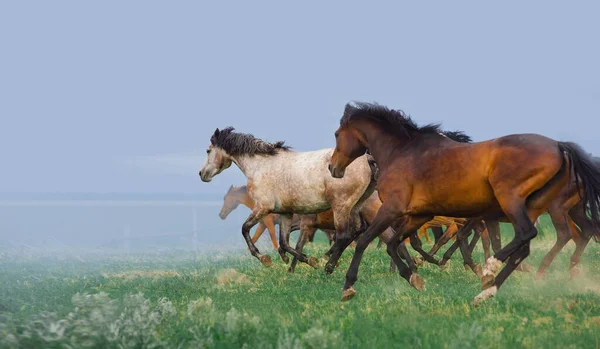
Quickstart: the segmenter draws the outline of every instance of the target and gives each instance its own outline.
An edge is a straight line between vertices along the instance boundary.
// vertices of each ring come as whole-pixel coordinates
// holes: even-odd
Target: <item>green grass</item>
[[[471,299],[480,292],[479,279],[463,269],[459,254],[455,255],[448,269],[443,271],[432,265],[426,265],[419,271],[426,283],[426,290],[418,293],[397,275],[388,273],[389,260],[385,251],[371,246],[365,254],[356,286],[357,296],[350,302],[340,303],[341,289],[352,252],[347,250],[333,276],[301,264],[294,275],[287,273],[287,267],[270,253],[276,263],[270,268],[264,268],[246,252],[195,257],[188,252],[161,254],[111,255],[90,253],[80,257],[47,255],[26,256],[10,252],[0,253],[0,347],[31,348],[129,347],[136,348],[192,348],[205,347],[246,348],[403,347],[447,348],[578,347],[597,348],[600,344],[600,245],[592,242],[584,254],[580,279],[569,282],[568,263],[573,247],[571,242],[560,255],[543,281],[536,281],[534,275],[518,272],[512,275],[495,298],[479,308],[471,307]],[[527,262],[535,267],[554,242],[554,229],[544,226],[541,236],[533,242],[532,253]],[[307,248],[308,254],[321,255],[327,246],[321,241]],[[483,262],[482,250],[478,246],[475,262]]]

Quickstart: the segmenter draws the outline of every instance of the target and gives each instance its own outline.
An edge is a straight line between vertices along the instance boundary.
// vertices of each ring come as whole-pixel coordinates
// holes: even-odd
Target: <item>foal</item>
[[[330,169],[332,177],[343,178],[348,165],[368,150],[376,161],[380,171],[378,190],[383,204],[374,221],[359,240],[347,275],[341,300],[350,300],[356,293],[353,286],[357,279],[358,267],[366,246],[392,223],[397,236],[387,248],[395,250],[406,236],[436,215],[459,217],[507,218],[515,228],[515,238],[495,255],[487,260],[483,273],[481,294],[474,299],[474,304],[494,296],[505,280],[530,253],[530,242],[538,233],[532,221],[545,211],[572,174],[580,181],[584,206],[590,208],[593,224],[600,227],[600,170],[577,144],[560,142],[535,134],[511,135],[488,141],[469,144],[458,143],[440,135],[438,125],[418,126],[402,112],[374,104],[358,103],[354,105],[348,104],[336,133],[336,149],[331,158]],[[400,274],[410,282],[415,275],[399,260]],[[507,265],[495,276],[504,261]]]
[[[283,142],[269,143],[248,134],[234,132],[232,127],[221,130],[217,129],[211,137],[206,160],[199,174],[203,182],[210,182],[212,178],[235,163],[248,179],[247,186],[248,192],[255,205],[250,215],[242,226],[242,233],[251,253],[266,266],[270,266],[272,262],[270,256],[261,254],[250,238],[249,230],[269,213],[280,213],[279,253],[284,256],[286,251],[302,262],[307,263],[314,267],[318,266],[318,259],[300,254],[289,246],[289,236],[293,213],[303,214],[318,213],[333,208],[336,232],[354,231],[360,227],[358,212],[362,203],[372,192],[371,180],[372,172],[366,156],[360,157],[353,165],[348,167],[348,176],[343,180],[332,178],[326,167],[334,149],[326,149],[310,152],[293,152]],[[340,241],[348,245],[351,241]]]
[[[252,210],[254,206],[254,203],[248,193],[246,185],[241,186],[231,186],[224,197],[224,202],[221,210],[218,216],[222,219],[225,220],[230,213],[237,208],[241,203]],[[271,214],[266,216],[260,221],[256,231],[252,238],[252,242],[256,243],[256,242],[265,230],[265,228],[269,232],[272,244],[275,249],[279,249],[275,229],[275,225],[279,223],[277,214]],[[285,256],[284,262],[288,263],[289,259]]]

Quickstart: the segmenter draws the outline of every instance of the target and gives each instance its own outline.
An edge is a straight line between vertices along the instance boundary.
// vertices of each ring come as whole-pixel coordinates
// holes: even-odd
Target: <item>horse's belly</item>
[[[446,193],[440,192],[424,200],[423,199],[412,202],[409,211],[414,213],[438,216],[459,217],[477,217],[488,212],[496,210],[499,206],[491,188],[488,186],[481,186],[480,188],[468,190],[455,191]]]
[[[294,213],[303,214],[318,213],[326,210],[330,208],[330,205],[327,200],[319,195],[306,195],[306,193],[296,193],[287,198],[279,200],[275,207],[275,212],[282,213]]]

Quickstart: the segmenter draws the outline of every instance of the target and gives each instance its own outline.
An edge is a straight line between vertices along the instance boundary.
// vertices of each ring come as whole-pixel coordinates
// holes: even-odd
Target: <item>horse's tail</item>
[[[600,229],[600,166],[577,144],[570,142],[559,142],[558,145],[560,150],[568,156],[572,172],[576,176],[575,180],[577,189],[583,202],[586,212],[589,212],[592,222],[596,230]]]

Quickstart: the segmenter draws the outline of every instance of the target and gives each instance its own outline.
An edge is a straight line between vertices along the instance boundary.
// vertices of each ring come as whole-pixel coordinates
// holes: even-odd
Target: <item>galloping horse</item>
[[[225,220],[229,214],[239,206],[240,203],[252,210],[254,206],[254,203],[248,194],[247,187],[244,185],[235,187],[232,185],[225,195],[223,205],[218,216],[222,219]],[[269,214],[260,221],[256,231],[252,238],[252,242],[256,243],[259,238],[266,229],[269,233],[273,247],[278,251],[279,247],[276,236],[275,225],[280,223],[277,214]],[[283,262],[285,262],[285,263],[289,262],[289,258]]]
[[[283,142],[269,143],[254,137],[253,135],[234,132],[232,127],[221,130],[217,129],[210,139],[206,161],[199,173],[202,181],[209,182],[217,175],[235,163],[247,178],[247,190],[255,204],[250,215],[242,226],[242,232],[251,254],[260,260],[262,264],[269,267],[272,263],[270,256],[261,254],[250,238],[249,230],[269,213],[280,213],[279,253],[283,256],[287,252],[302,262],[307,263],[316,268],[318,264],[317,259],[300,254],[289,246],[289,236],[293,213],[303,214],[318,213],[331,208],[334,212],[336,231],[343,234],[360,228],[360,219],[358,213],[361,204],[372,192],[374,185],[372,181],[372,171],[365,155],[348,168],[348,178],[341,180],[332,178],[326,168],[334,149],[326,149],[310,152],[293,152]]]
[[[515,239],[486,261],[482,281],[482,292],[473,300],[475,304],[494,296],[505,280],[530,253],[530,241],[538,234],[533,221],[548,208],[551,202],[566,184],[572,174],[583,188],[573,194],[582,196],[584,207],[590,208],[593,225],[600,226],[599,210],[600,204],[600,170],[580,147],[573,143],[559,142],[537,134],[510,135],[487,141],[469,144],[458,143],[440,135],[438,125],[418,126],[401,111],[394,110],[375,104],[347,104],[336,135],[336,147],[330,161],[329,169],[334,178],[344,178],[346,167],[368,150],[377,163],[380,173],[377,189],[383,204],[374,221],[358,241],[342,293],[342,300],[350,300],[356,293],[353,286],[357,279],[358,267],[366,246],[391,224],[397,233],[387,250],[395,250],[406,236],[436,215],[473,218],[508,219],[515,229]],[[396,261],[401,275],[414,287],[416,273],[414,275],[398,257]],[[507,263],[497,276],[503,262]]]
[[[219,215],[221,219],[226,219],[229,214],[241,204],[244,205],[252,210],[254,207],[254,203],[250,197],[246,185],[239,186],[231,186],[224,197],[224,202]],[[265,230],[269,232],[273,246],[277,250],[279,249],[275,229],[275,225],[279,225],[280,221],[278,214],[269,214],[260,221],[256,231],[252,238],[252,242],[256,243]],[[292,224],[291,232],[300,229],[300,224],[302,220],[307,221],[312,221],[318,215],[303,215],[301,216],[294,214]],[[314,235],[320,223],[316,219],[314,223],[305,229],[307,236],[299,238],[299,240],[313,241]],[[333,232],[327,229],[326,233],[330,242],[333,243]],[[331,214],[331,229],[335,229],[333,222],[333,213],[328,209]],[[282,258],[285,263],[289,263],[289,258],[283,254]],[[295,248],[301,254],[301,249]]]

